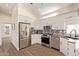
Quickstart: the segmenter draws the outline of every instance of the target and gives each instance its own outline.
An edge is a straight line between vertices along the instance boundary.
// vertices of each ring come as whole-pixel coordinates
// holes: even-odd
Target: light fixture
[[[57,16],[59,14],[57,13],[52,13],[54,14],[50,14],[42,17],[44,18],[43,19],[49,18],[50,17]]]
[[[47,11],[41,13],[41,15],[44,15],[55,11],[59,9],[60,8],[54,8],[52,9],[51,9]]]

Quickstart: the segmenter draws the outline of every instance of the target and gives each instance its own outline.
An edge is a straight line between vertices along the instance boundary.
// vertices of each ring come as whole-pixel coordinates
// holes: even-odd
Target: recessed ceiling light
[[[43,17],[43,19],[49,18],[50,17],[57,16],[59,14],[57,13],[52,13],[54,14],[50,14]]]

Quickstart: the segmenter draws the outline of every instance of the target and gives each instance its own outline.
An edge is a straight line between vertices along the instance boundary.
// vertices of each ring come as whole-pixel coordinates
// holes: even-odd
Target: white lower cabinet
[[[60,38],[60,52],[61,52],[66,56],[75,56],[76,55],[75,50],[75,43],[68,40],[68,38]]]
[[[79,40],[76,40],[76,56],[79,56]]]
[[[75,50],[75,42],[68,42],[67,49],[67,56],[75,56],[76,55]]]
[[[66,53],[67,49],[67,39],[63,38],[60,38],[60,53],[61,51],[64,55],[68,54]]]
[[[36,44],[37,43],[41,44],[41,34],[32,34],[31,37],[31,44]]]

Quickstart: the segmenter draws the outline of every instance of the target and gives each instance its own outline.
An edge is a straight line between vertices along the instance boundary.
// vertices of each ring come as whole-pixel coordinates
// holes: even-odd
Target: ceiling
[[[68,9],[66,7],[70,6],[69,8],[75,4],[71,3],[23,3],[25,7],[26,6],[28,6],[31,13],[35,15],[36,17],[40,17],[46,14],[47,13],[48,15],[49,11],[51,13],[57,11],[58,13],[58,10],[62,10],[65,11]],[[7,14],[11,14],[11,12],[13,8],[16,4],[12,3],[0,3],[0,12],[3,12]],[[67,9],[65,10],[64,10],[65,8]],[[75,9],[74,7],[73,9]],[[59,11],[61,12],[63,11]],[[27,8],[28,7],[26,7],[26,8]],[[71,9],[72,11],[72,8]]]
[[[66,7],[70,5],[70,3],[36,3],[32,4],[29,4],[33,6],[32,7],[38,10],[40,14],[45,13],[48,11],[54,12],[55,11],[62,8]]]

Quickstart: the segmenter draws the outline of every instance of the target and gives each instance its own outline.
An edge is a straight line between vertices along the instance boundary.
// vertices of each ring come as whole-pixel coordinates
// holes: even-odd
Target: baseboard
[[[60,51],[60,49],[57,49],[53,47],[50,48]]]

